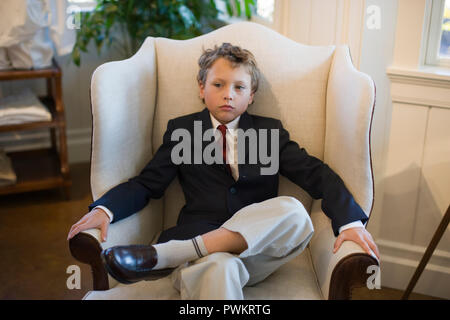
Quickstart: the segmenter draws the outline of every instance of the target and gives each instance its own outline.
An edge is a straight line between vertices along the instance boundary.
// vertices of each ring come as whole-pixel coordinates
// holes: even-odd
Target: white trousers
[[[243,299],[243,287],[253,285],[263,280],[280,267],[300,254],[308,244],[314,232],[313,226],[309,215],[302,204],[297,199],[287,196],[281,196],[244,207],[233,215],[222,227],[241,234],[248,244],[248,248],[239,255],[221,252],[214,253],[178,267],[171,275],[173,285],[180,293],[182,299],[196,299],[200,300],[209,299]]]

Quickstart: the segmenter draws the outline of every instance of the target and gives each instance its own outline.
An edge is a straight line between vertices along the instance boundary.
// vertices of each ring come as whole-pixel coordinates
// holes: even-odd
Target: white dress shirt
[[[240,116],[232,121],[226,124],[227,129],[226,138],[226,162],[230,165],[231,171],[233,178],[237,181],[239,177],[238,165],[237,148],[237,130]],[[359,220],[355,221],[345,225],[339,228],[339,233],[347,229],[355,227],[364,227],[363,223]],[[216,136],[216,132],[217,128],[221,123],[210,113],[211,122],[214,129],[214,136]],[[107,208],[103,206],[97,206],[94,208],[100,208],[104,210],[109,217],[111,223],[113,219],[113,213]],[[219,138],[222,133],[219,133]]]
[[[239,177],[238,167],[237,146],[237,129],[240,116],[232,121],[226,124],[227,129],[226,138],[226,161],[230,166],[233,178],[237,181]],[[214,136],[216,136],[217,128],[221,123],[213,117],[211,113],[210,114],[211,122],[214,129]],[[217,136],[220,137],[221,133]]]

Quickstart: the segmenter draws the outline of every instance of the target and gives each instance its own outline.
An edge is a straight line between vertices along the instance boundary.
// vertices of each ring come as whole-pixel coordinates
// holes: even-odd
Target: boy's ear
[[[204,85],[203,83],[199,81],[198,83],[199,89],[199,94],[201,99],[205,98],[204,97]]]
[[[250,96],[249,105],[253,103],[254,102],[254,98],[255,92],[252,92]]]

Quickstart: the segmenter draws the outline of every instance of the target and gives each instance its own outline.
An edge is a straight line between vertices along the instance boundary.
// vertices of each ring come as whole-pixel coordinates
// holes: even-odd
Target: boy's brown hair
[[[197,81],[200,83],[205,84],[207,73],[209,69],[217,59],[224,58],[231,62],[233,68],[242,65],[246,67],[251,77],[251,92],[254,93],[258,90],[260,72],[257,66],[256,60],[251,52],[238,46],[234,46],[229,43],[223,43],[219,48],[216,44],[213,49],[204,50],[198,61],[200,69],[197,76]]]

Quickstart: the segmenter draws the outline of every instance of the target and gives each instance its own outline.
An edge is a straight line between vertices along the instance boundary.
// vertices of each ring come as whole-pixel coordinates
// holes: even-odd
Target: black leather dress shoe
[[[155,280],[168,275],[174,270],[174,268],[153,270],[153,269],[157,262],[157,253],[154,247],[150,245],[130,245],[126,246],[117,246],[106,249],[101,252],[101,258],[109,274],[118,281],[122,283],[129,284],[143,280]]]

